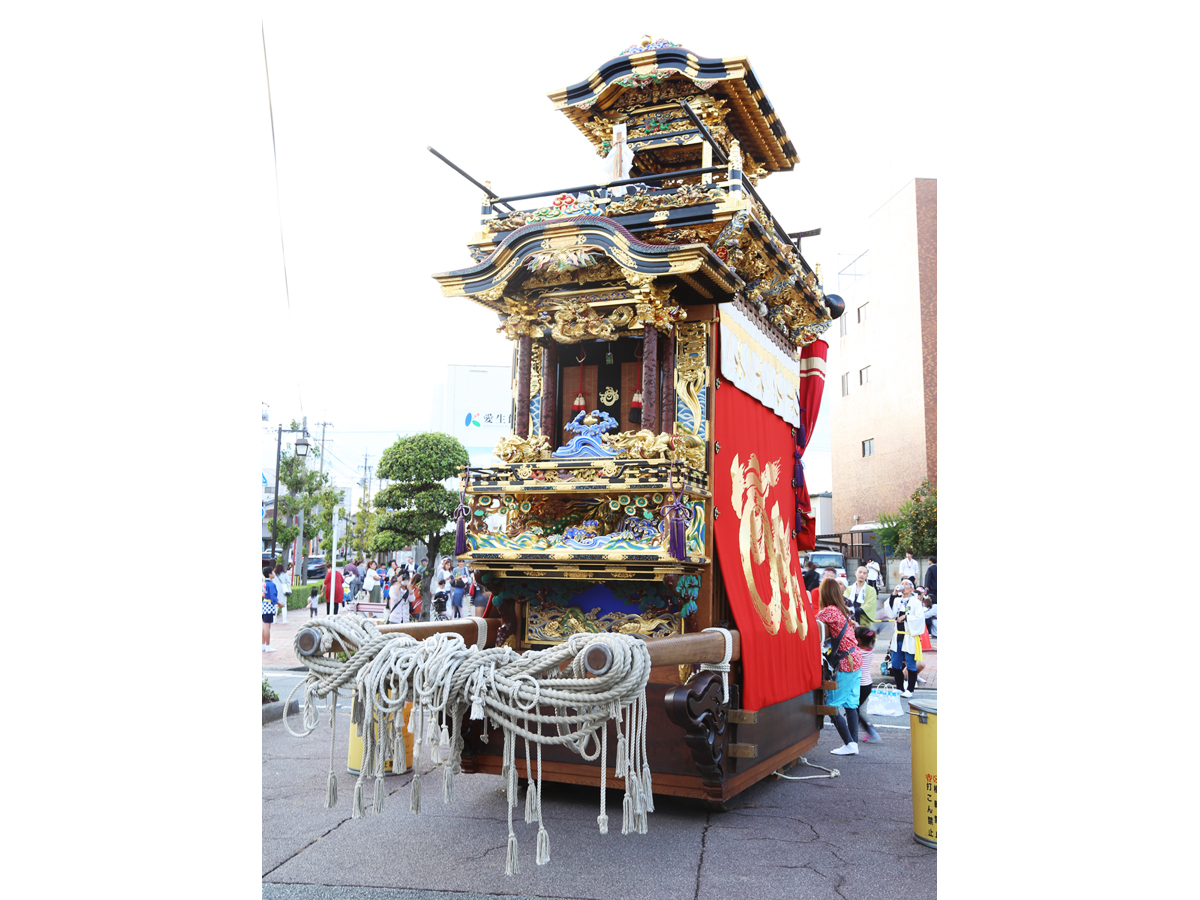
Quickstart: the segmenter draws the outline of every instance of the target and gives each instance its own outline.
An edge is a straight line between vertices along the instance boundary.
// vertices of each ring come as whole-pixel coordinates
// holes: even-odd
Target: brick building
[[[833,531],[848,532],[857,524],[877,521],[879,511],[894,511],[926,477],[936,486],[937,476],[937,180],[919,178],[909,182],[868,219],[869,249],[840,271],[836,289],[846,302],[846,312],[825,335],[830,345],[825,406],[831,413]]]

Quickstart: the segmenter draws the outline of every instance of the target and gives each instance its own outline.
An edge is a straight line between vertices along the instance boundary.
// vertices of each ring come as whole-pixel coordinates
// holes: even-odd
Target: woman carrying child
[[[861,677],[862,653],[858,646],[848,610],[842,596],[842,586],[835,578],[822,581],[819,590],[819,611],[816,616],[817,621],[823,623],[830,640],[827,658],[831,662],[838,688],[825,698],[827,705],[840,709],[832,718],[844,745],[830,751],[836,755],[857,755],[859,690]],[[846,711],[844,717],[841,712],[842,707]]]

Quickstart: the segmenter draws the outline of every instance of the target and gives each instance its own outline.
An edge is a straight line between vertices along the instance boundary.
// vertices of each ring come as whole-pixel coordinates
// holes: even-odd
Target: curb
[[[299,699],[294,697],[289,705],[283,700],[277,701],[262,705],[262,724],[267,724],[271,722],[278,721],[283,718],[285,704],[288,708],[287,711],[289,715],[299,714]]]

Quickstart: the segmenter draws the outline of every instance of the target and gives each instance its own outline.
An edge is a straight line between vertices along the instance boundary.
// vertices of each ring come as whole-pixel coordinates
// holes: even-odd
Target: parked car
[[[810,559],[817,569],[819,575],[824,569],[832,567],[836,570],[838,580],[844,585],[848,585],[844,557],[841,552],[819,548],[807,552],[803,565],[807,567],[807,563]]]
[[[307,562],[307,575],[308,579],[319,578],[323,579],[326,573],[326,563],[323,556],[309,556]]]

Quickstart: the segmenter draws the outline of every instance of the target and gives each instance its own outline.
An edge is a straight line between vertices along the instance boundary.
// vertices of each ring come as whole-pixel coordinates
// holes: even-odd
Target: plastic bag
[[[896,717],[905,715],[899,691],[893,686],[884,684],[875,686],[863,707],[863,711],[866,715]]]

